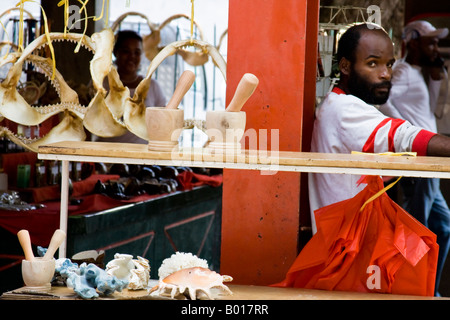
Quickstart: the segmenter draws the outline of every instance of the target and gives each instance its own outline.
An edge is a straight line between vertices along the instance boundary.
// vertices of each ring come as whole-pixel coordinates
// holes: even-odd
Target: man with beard
[[[356,151],[375,153],[388,152],[416,152],[418,156],[431,156],[450,157],[450,138],[412,124],[406,120],[387,116],[380,112],[375,106],[385,104],[388,100],[391,88],[392,69],[395,61],[392,42],[387,33],[379,27],[371,24],[359,24],[348,29],[339,40],[337,56],[340,72],[340,80],[338,84],[325,98],[316,111],[311,147],[311,152],[334,153],[349,153]],[[314,217],[314,210],[344,200],[352,198],[366,186],[357,183],[360,177],[356,175],[309,173],[309,194],[313,232],[317,232]]]
[[[325,98],[316,110],[311,146],[311,152],[334,153],[350,153],[354,151],[379,153],[384,152],[405,152],[414,151],[421,155],[427,154],[427,145],[434,134],[426,130],[414,126],[402,119],[389,118],[382,114],[374,105],[386,103],[389,95],[391,84],[392,67],[395,61],[392,42],[386,32],[378,26],[366,24],[360,24],[351,27],[342,35],[339,41],[337,55],[340,72],[340,80],[338,84]],[[314,210],[333,203],[351,198],[363,189],[364,185],[358,184],[359,176],[353,175],[309,173],[309,194],[313,232],[316,232],[314,217]]]
[[[384,30],[374,25],[360,24],[350,28],[341,36],[338,46],[337,58],[339,62],[340,74],[339,84],[327,95],[316,111],[311,147],[311,152],[338,153],[349,153],[353,151],[374,152],[405,152],[414,151],[422,156],[434,150],[427,145],[432,141],[439,142],[443,137],[426,130],[414,126],[402,119],[390,118],[382,114],[373,104],[384,104],[389,96],[392,71],[392,67],[395,61],[392,42]],[[315,174],[310,174],[309,183],[310,202],[312,214],[318,208],[340,201],[351,198],[365,187],[356,183],[360,177],[353,175],[329,174]],[[312,226],[315,233],[315,224],[312,218]]]
[[[406,45],[406,55],[394,64],[392,78],[392,89],[388,101],[380,107],[380,111],[390,117],[405,119],[412,124],[433,132],[437,132],[437,127],[435,113],[441,83],[444,74],[443,61],[440,57],[438,49],[438,41],[448,35],[448,28],[437,29],[427,21],[417,20],[406,25],[402,34]],[[438,289],[442,269],[449,249],[450,239],[450,211],[440,189],[440,179],[403,177],[400,181],[403,197],[402,205],[404,209],[437,235],[437,242],[440,248],[439,253],[436,280],[436,290]]]

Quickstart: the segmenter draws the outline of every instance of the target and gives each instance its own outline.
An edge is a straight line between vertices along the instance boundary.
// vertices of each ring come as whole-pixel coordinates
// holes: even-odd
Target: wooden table
[[[278,288],[266,286],[240,285],[226,284],[234,294],[232,295],[224,294],[221,290],[215,288],[211,290],[213,299],[218,300],[449,300],[450,298],[440,297],[430,297],[406,295],[384,294],[335,291],[295,288]],[[38,294],[29,292],[26,287],[3,293],[0,299],[5,300],[45,300],[49,299],[68,300],[83,300],[70,288],[63,286],[52,286],[51,291],[47,293]],[[168,297],[161,296],[149,295],[147,290],[131,290],[125,289],[121,292],[114,292],[113,294],[95,299],[108,300],[172,300],[169,295]],[[175,296],[175,300],[185,299],[185,296]],[[151,284],[156,284],[157,280],[151,280]]]
[[[157,152],[149,151],[146,144],[113,143],[82,141],[65,141],[39,147],[38,158],[46,160],[57,160],[62,162],[60,229],[67,231],[68,199],[69,161],[86,162],[121,163],[149,165],[179,166],[255,170],[260,170],[262,174],[274,174],[279,171],[331,173],[367,175],[402,176],[450,179],[450,158],[367,154],[332,154],[299,152],[244,150],[240,153],[217,154],[213,153],[206,148],[200,149],[186,148],[171,152]],[[66,257],[66,246],[64,242],[59,249],[59,257]]]

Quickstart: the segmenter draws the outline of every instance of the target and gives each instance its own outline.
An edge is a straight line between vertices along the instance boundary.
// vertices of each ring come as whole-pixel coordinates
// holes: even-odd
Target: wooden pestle
[[[53,258],[54,254],[59,247],[65,239],[66,235],[66,234],[63,230],[57,229],[53,235],[48,248],[43,258],[45,260],[49,260]]]
[[[237,87],[234,95],[230,103],[226,109],[226,111],[233,112],[239,112],[245,103],[250,97],[253,93],[259,83],[259,79],[254,75],[250,73],[246,73],[242,78],[239,83]]]
[[[28,230],[20,230],[17,234],[18,238],[23,250],[25,255],[25,259],[29,261],[33,261],[35,258],[32,249],[30,237]]]
[[[166,106],[167,109],[177,109],[180,103],[184,96],[190,88],[192,85],[195,79],[195,74],[191,71],[187,70],[183,72],[178,81],[174,92],[170,100]]]

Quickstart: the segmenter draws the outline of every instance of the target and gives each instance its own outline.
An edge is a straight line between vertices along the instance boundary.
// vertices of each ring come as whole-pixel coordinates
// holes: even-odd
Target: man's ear
[[[351,67],[351,62],[347,59],[344,57],[340,60],[339,64],[339,68],[341,73],[347,75],[351,74],[350,73]]]

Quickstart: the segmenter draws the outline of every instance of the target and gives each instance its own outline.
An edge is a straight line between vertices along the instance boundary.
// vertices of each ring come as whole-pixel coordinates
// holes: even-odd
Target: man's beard
[[[364,77],[360,76],[356,70],[352,70],[348,80],[348,87],[350,94],[351,94],[359,98],[365,102],[372,105],[380,105],[385,103],[388,99],[391,86],[391,81],[384,81],[380,83],[374,84],[369,83]],[[385,92],[377,92],[377,88],[386,88],[389,89]]]

